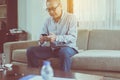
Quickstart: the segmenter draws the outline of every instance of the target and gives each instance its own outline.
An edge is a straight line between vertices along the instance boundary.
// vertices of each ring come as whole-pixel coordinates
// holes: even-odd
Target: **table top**
[[[87,74],[82,73],[70,72],[65,72],[58,70],[54,70],[54,77],[64,78],[68,79],[79,80],[120,80],[120,79],[111,78],[102,76]],[[36,75],[40,75],[40,69],[36,68],[27,68],[27,70],[23,73],[16,72],[19,70],[14,70],[14,69],[11,71],[0,71],[0,80],[18,80],[22,77],[32,74]]]

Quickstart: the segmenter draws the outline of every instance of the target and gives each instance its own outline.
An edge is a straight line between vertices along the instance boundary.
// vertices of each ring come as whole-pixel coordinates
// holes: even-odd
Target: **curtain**
[[[91,29],[89,30],[94,29],[109,29],[113,30],[114,29],[118,29],[116,30],[120,29],[120,7],[119,9],[120,5],[120,0],[73,0],[73,11],[74,9],[73,13],[77,16],[78,20],[78,27],[81,29]]]

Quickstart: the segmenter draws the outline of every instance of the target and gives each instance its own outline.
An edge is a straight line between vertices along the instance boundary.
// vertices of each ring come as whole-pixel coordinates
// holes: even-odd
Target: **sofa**
[[[120,30],[84,30],[78,29],[78,34],[77,45],[79,49],[79,53],[73,56],[72,59],[72,66],[71,70],[76,72],[80,72],[94,74],[108,76],[115,77],[119,77],[120,79]],[[26,49],[31,46],[36,46],[38,45],[38,41],[18,41],[14,42],[6,42],[4,45],[4,53],[6,57],[6,63],[11,63],[20,67],[26,66],[27,59],[26,58]],[[50,58],[49,60],[51,61],[53,68],[58,69],[59,69],[59,60],[56,58]],[[40,60],[40,65],[42,65],[42,60]],[[22,69],[23,71],[25,70],[23,69]]]

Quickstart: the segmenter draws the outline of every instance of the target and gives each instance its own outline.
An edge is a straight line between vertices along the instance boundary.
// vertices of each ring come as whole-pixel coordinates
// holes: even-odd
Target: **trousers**
[[[29,67],[39,67],[39,59],[46,59],[54,57],[55,58],[59,58],[61,67],[61,71],[62,70],[66,72],[69,72],[71,69],[71,64],[72,62],[71,57],[77,53],[77,51],[76,50],[72,48],[67,46],[63,47],[55,48],[57,49],[52,50],[51,47],[45,47],[39,46],[35,46],[33,47],[29,47],[27,50],[27,55],[26,53],[27,57],[27,62]]]

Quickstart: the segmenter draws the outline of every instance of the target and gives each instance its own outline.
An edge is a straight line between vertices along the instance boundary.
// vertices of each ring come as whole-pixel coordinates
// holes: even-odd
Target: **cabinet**
[[[11,32],[7,33],[7,37],[5,38],[7,38],[7,42],[18,41],[28,40],[27,39],[27,32],[26,32],[22,30],[15,30],[14,33],[9,33]]]
[[[8,29],[17,28],[17,21],[18,23],[17,16],[17,0],[0,0],[0,54],[3,50],[3,45],[7,40],[6,41],[7,37],[6,35],[9,31],[10,30]]]
[[[2,30],[6,28],[7,15],[7,7],[6,0],[0,0],[0,30]]]

